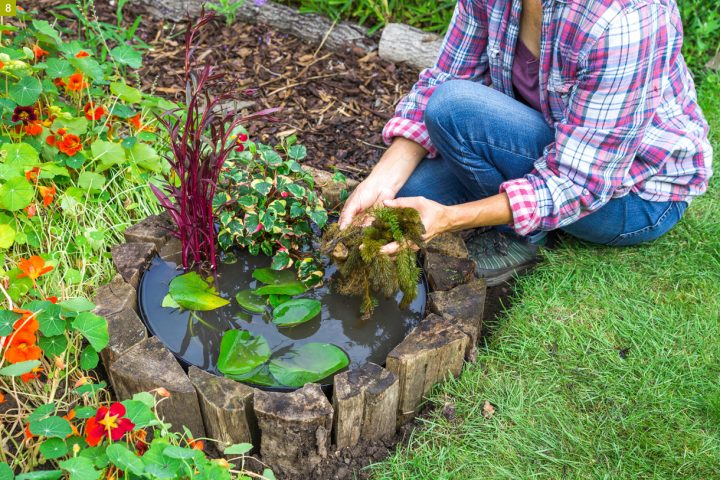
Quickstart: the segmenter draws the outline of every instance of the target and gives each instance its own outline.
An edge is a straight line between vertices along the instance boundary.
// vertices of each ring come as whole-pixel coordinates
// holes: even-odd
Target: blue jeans
[[[542,156],[544,148],[554,141],[554,132],[538,111],[489,87],[471,81],[453,80],[443,84],[432,94],[425,111],[425,122],[431,139],[439,153],[438,157],[422,161],[399,192],[398,197],[422,196],[446,205],[461,204],[498,194],[500,184],[508,180],[520,178],[532,171],[534,162]],[[687,202],[651,202],[631,193],[622,197],[610,200],[606,205],[561,230],[583,240],[599,244],[625,246],[655,240],[665,233],[679,221],[687,206]]]

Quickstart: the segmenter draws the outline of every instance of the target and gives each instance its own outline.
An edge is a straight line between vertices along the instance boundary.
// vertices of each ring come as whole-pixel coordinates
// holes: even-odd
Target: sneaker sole
[[[539,263],[538,261],[534,261],[522,265],[505,269],[489,272],[485,275],[478,274],[479,277],[484,279],[488,287],[494,287],[507,282],[515,276],[526,273],[534,268]]]

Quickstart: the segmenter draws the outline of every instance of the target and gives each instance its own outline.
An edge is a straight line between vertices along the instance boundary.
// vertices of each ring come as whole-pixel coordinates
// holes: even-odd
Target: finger
[[[380,253],[383,254],[388,255],[392,255],[396,254],[399,250],[399,245],[397,242],[393,242],[384,246],[380,249]]]
[[[419,201],[423,197],[404,197],[383,201],[384,205],[388,207],[399,208],[417,208]]]
[[[347,228],[352,222],[354,218],[360,210],[354,203],[349,203],[351,204],[347,204],[341,213],[339,220],[339,226],[340,230]]]

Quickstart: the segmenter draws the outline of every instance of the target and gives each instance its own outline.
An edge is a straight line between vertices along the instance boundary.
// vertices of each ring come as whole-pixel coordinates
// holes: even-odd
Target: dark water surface
[[[139,293],[141,315],[152,331],[173,353],[187,363],[217,374],[216,363],[223,332],[229,329],[245,329],[256,335],[261,334],[266,338],[274,355],[286,352],[289,348],[312,342],[334,343],[348,354],[351,367],[369,361],[383,365],[387,355],[422,318],[426,300],[426,289],[423,281],[419,286],[419,293],[408,309],[402,310],[398,306],[402,293],[391,299],[381,299],[370,320],[360,321],[360,298],[339,295],[331,291],[329,280],[336,271],[332,265],[326,269],[324,285],[294,298],[315,298],[323,304],[320,316],[298,326],[281,328],[272,323],[272,316],[269,309],[263,314],[250,313],[241,308],[235,299],[236,292],[247,289],[254,289],[262,285],[251,276],[255,269],[270,266],[270,259],[263,256],[254,257],[245,252],[239,252],[235,264],[220,263],[215,276],[215,285],[220,295],[230,301],[230,305],[211,311],[190,313],[160,306],[172,279],[184,272],[174,262],[155,257],[141,279]],[[191,318],[196,314],[203,322]]]

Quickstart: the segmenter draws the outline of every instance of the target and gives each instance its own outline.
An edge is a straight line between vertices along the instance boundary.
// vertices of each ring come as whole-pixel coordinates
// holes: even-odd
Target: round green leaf
[[[31,76],[25,76],[9,88],[10,98],[16,102],[19,106],[31,106],[37,101],[42,91],[42,85],[39,79]]]
[[[301,387],[307,383],[319,381],[344,368],[350,363],[346,354],[341,349],[334,345],[326,343],[308,343],[290,351],[281,357],[270,361],[270,371],[279,382],[288,387]]]
[[[22,317],[22,314],[16,313],[12,311],[2,309],[4,310],[0,310],[0,337],[4,337],[9,335],[12,333],[15,322]]]
[[[107,321],[102,317],[96,315],[90,312],[80,312],[72,323],[72,328],[82,334],[96,351],[100,351],[107,346],[109,339]]]
[[[85,190],[92,190],[96,191],[101,189],[105,184],[106,180],[105,176],[98,173],[85,171],[79,174],[78,181],[78,186]]]
[[[271,354],[270,348],[266,339],[262,336],[253,336],[250,332],[243,330],[230,330],[225,332],[221,341],[219,356],[217,364],[218,369],[224,374],[237,375],[247,374],[268,360]]]
[[[250,312],[257,313],[262,313],[265,311],[266,303],[265,299],[262,297],[253,293],[253,291],[249,290],[244,290],[237,293],[235,298],[240,306],[246,310]]]
[[[67,77],[73,74],[74,70],[67,60],[62,59],[58,58],[49,58],[46,62],[47,66],[45,72],[47,76],[54,79],[55,78]]]
[[[113,58],[118,62],[138,70],[142,65],[142,55],[137,51],[128,45],[120,45],[120,46],[113,48],[110,52]]]
[[[250,443],[241,443],[235,444],[229,446],[225,448],[223,454],[226,455],[245,455],[253,449],[253,445]]]
[[[112,82],[110,85],[110,89],[113,94],[118,96],[121,99],[129,103],[137,103],[142,100],[142,96],[141,92],[137,89],[129,86],[123,82]]]
[[[74,457],[58,463],[60,467],[68,472],[70,476],[70,480],[97,480],[100,476],[102,472],[95,469],[93,462],[90,459],[82,457]]]
[[[164,449],[163,454],[168,457],[176,459],[180,459],[185,460],[194,458],[203,454],[199,450],[170,445]]]
[[[95,170],[99,173],[115,165],[125,162],[125,152],[122,146],[118,143],[110,142],[111,141],[96,140],[91,146],[91,151],[94,158],[100,162],[100,166]]]
[[[141,459],[127,448],[123,443],[113,443],[106,448],[106,453],[110,461],[122,471],[129,472],[136,475],[140,475],[143,473],[145,466]]]
[[[88,345],[82,351],[80,355],[80,367],[85,370],[93,369],[98,366],[99,360],[99,355],[95,349]]]
[[[58,416],[49,416],[51,417],[44,418],[30,422],[29,427],[31,433],[35,435],[42,436],[50,438],[54,437],[63,439],[72,433],[72,428],[68,420]]]
[[[39,163],[39,155],[36,149],[26,143],[7,143],[9,144],[4,144],[0,150],[5,153],[5,159],[4,164],[22,171],[22,173],[38,165]]]
[[[169,289],[169,293],[173,300],[182,307],[189,310],[202,311],[207,311],[216,309],[229,304],[229,301],[219,296],[216,290],[208,282],[195,272],[190,272],[176,277],[170,282]]]
[[[60,357],[64,353],[68,346],[67,338],[63,335],[57,335],[55,336],[41,336],[41,337],[38,343],[47,358]]]
[[[126,409],[126,417],[135,424],[136,428],[143,428],[156,423],[157,420],[150,406],[139,400],[126,400],[122,402]]]
[[[40,451],[45,458],[49,460],[55,459],[63,456],[68,453],[68,448],[66,443],[64,439],[58,438],[49,438],[42,443],[40,447]]]
[[[14,229],[10,225],[4,224],[0,224],[0,249],[6,249],[10,248],[13,244],[15,240],[16,233]]]
[[[15,480],[55,480],[59,479],[62,475],[62,471],[58,470],[39,470],[37,471],[20,474],[15,477]]]
[[[34,196],[34,187],[23,177],[16,177],[9,180],[0,186],[0,203],[5,210],[13,211],[17,211],[25,208],[30,204]]]
[[[253,273],[253,277],[266,285],[255,290],[255,295],[288,295],[292,296],[304,293],[307,289],[303,283],[298,280],[294,271],[290,270],[274,270],[270,268],[258,268]]]
[[[273,323],[282,327],[290,327],[304,323],[316,317],[321,312],[322,306],[320,301],[313,299],[294,299],[281,304],[273,312]]]

